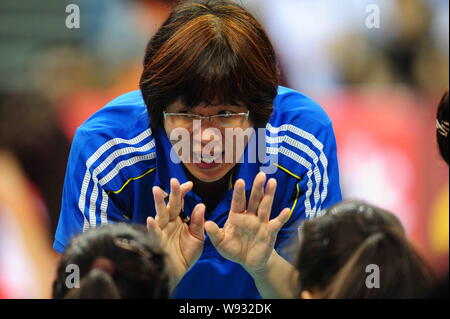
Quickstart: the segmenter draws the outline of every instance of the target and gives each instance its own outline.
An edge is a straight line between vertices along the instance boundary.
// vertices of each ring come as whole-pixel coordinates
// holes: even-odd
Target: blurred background
[[[409,237],[439,275],[448,273],[449,220],[449,169],[439,155],[436,143],[435,120],[437,104],[449,84],[449,0],[241,0],[243,4],[261,21],[275,46],[280,64],[282,84],[298,90],[318,101],[326,110],[333,121],[337,140],[343,198],[361,198],[396,213],[403,222]],[[75,129],[97,110],[114,97],[137,88],[146,43],[167,17],[176,0],[30,0],[26,1],[2,0],[0,6],[0,298],[49,298],[57,257],[51,247],[58,219],[66,161]],[[80,28],[68,28],[65,21],[73,11],[65,12],[68,4],[77,4],[80,15]]]

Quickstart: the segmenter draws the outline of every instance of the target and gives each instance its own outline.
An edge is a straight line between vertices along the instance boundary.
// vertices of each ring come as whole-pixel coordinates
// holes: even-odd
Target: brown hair
[[[274,50],[267,35],[254,17],[239,5],[229,1],[186,1],[177,6],[167,20],[147,45],[144,61],[144,68],[140,81],[140,88],[150,116],[153,130],[162,124],[162,111],[169,105],[179,99],[188,109],[200,105],[239,105],[248,107],[256,127],[264,127],[268,121],[273,109],[272,103],[277,94],[278,74]]]
[[[361,201],[352,200],[340,203],[327,210],[324,215],[313,220],[306,221],[302,226],[301,245],[297,265],[300,275],[300,290],[317,291],[322,298],[410,298],[420,296],[431,286],[433,276],[430,270],[419,255],[407,240],[401,223],[394,215],[384,210]],[[380,280],[380,286],[376,288],[366,287],[366,281],[370,273],[366,272],[368,265],[375,265],[379,268]]]

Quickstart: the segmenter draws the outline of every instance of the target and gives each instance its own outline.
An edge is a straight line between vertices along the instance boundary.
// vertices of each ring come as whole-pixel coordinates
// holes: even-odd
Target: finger
[[[284,208],[276,218],[272,219],[269,223],[269,228],[272,233],[278,233],[279,231],[283,226],[289,219],[291,214],[290,208]]]
[[[222,241],[224,237],[224,235],[223,230],[218,227],[217,224],[211,221],[206,221],[204,225],[206,231],[211,240],[212,244],[217,247]]]
[[[171,178],[170,183],[170,189],[169,202],[167,206],[167,209],[169,213],[169,219],[170,221],[175,220],[178,216],[181,210],[181,191],[179,181],[175,178]]]
[[[204,241],[205,236],[204,231],[205,218],[204,220],[206,206],[203,204],[197,204],[194,209],[191,215],[191,221],[189,226],[189,230],[192,236],[202,241]]]
[[[276,188],[277,184],[275,179],[271,178],[267,183],[265,193],[263,198],[258,208],[258,216],[260,220],[261,221],[265,221],[266,223],[269,219],[273,201]]]
[[[163,192],[161,188],[155,185],[152,189],[153,194],[155,203],[156,215],[156,220],[160,228],[163,229],[166,227],[169,221],[169,215],[164,198]]]
[[[231,212],[236,213],[241,213],[245,211],[246,209],[246,201],[245,188],[245,184],[244,180],[240,179],[238,179],[235,184],[231,205]]]
[[[256,175],[253,186],[251,192],[250,199],[248,204],[247,213],[255,214],[256,215],[257,214],[257,210],[261,200],[264,194],[264,184],[266,180],[266,175],[262,172],[261,172]]]
[[[184,183],[180,186],[181,192],[181,210],[184,210],[184,198],[187,193],[192,190],[193,186],[193,183],[190,181]]]
[[[161,244],[162,239],[163,235],[161,230],[158,225],[156,220],[152,217],[148,217],[147,220],[147,228],[149,233],[157,239],[158,244]]]
[[[187,193],[192,190],[193,186],[193,183],[191,181],[187,181],[189,182],[186,182],[180,185],[181,193],[181,195],[183,198],[186,194]]]

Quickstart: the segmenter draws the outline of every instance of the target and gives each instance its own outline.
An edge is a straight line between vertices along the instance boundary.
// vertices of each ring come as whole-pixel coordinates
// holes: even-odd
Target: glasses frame
[[[182,116],[190,118],[192,118],[192,120],[199,120],[208,119],[211,123],[213,119],[217,119],[226,118],[232,116],[240,115],[241,116],[245,116],[245,121],[247,121],[248,120],[250,111],[245,112],[227,114],[219,114],[207,116],[197,115],[199,114],[187,113],[183,113],[167,112],[163,111],[164,119],[166,121],[167,117],[175,115],[176,116]]]

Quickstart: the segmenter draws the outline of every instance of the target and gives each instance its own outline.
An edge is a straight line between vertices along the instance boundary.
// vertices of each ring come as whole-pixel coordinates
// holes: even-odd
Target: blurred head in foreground
[[[53,298],[83,299],[88,298],[110,299],[143,298],[161,299],[169,297],[169,277],[165,265],[165,256],[159,246],[149,234],[144,226],[120,223],[106,225],[99,228],[90,230],[74,238],[62,257],[57,272],[57,276],[53,288]],[[77,271],[79,275],[79,289],[76,285]]]
[[[407,239],[400,221],[391,213],[361,201],[346,201],[330,207],[324,215],[315,219],[306,221],[302,226],[301,244],[297,266],[299,271],[300,297],[307,298],[413,298],[422,294],[430,285],[433,277],[429,269]]]

